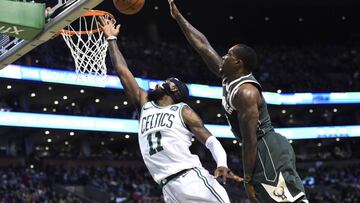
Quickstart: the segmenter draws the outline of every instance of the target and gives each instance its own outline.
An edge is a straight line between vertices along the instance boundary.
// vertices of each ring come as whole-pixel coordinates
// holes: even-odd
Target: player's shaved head
[[[245,69],[251,72],[252,71],[256,69],[257,65],[257,56],[254,50],[250,47],[244,44],[238,44],[233,47],[233,53],[235,58],[238,59],[242,60]]]

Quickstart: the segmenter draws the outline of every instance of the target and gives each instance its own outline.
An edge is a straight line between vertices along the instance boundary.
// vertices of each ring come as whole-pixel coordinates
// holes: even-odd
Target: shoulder
[[[183,104],[181,110],[181,114],[185,122],[185,123],[190,124],[188,123],[193,123],[202,122],[201,118],[197,115],[197,114],[191,107],[186,104]]]
[[[251,83],[244,83],[244,84],[240,86],[236,89],[234,90],[234,94],[232,98],[231,96],[231,105],[236,109],[242,109],[245,107],[256,104],[256,105],[259,104],[260,98],[260,93],[258,88]]]
[[[148,101],[144,103],[141,108],[142,110],[147,109],[153,107],[154,107],[154,106],[151,101]]]
[[[180,103],[178,104],[181,112],[182,116],[188,116],[188,115],[193,113],[194,112],[192,108],[185,103]]]

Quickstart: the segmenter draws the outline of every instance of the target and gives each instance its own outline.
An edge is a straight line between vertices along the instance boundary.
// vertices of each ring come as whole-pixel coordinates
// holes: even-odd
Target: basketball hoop
[[[70,50],[75,62],[76,71],[78,78],[85,79],[97,78],[101,78],[106,79],[107,69],[105,61],[108,44],[101,29],[97,18],[101,16],[104,18],[107,23],[111,23],[115,25],[116,21],[112,14],[104,11],[94,10],[90,10],[85,13],[78,19],[69,25],[64,29],[60,31],[60,33],[65,41]]]

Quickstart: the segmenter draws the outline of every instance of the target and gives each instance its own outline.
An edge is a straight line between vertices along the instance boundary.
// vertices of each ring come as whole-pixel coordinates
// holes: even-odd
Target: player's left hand
[[[219,166],[215,171],[214,179],[215,177],[215,179],[219,177],[222,177],[223,179],[223,183],[225,186],[227,179],[228,178],[232,179],[237,182],[242,182],[243,180],[244,179],[237,175],[236,175],[228,168],[223,166]]]
[[[100,27],[103,32],[105,36],[105,38],[107,38],[111,36],[113,36],[117,37],[120,31],[120,25],[118,25],[116,26],[109,22],[106,22],[106,21],[102,16],[98,18],[100,25]]]

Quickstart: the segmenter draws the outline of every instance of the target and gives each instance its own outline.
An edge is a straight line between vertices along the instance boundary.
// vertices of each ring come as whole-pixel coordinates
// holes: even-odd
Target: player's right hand
[[[220,166],[215,170],[215,179],[221,176],[223,179],[223,183],[225,186],[227,178],[232,179],[237,182],[242,182],[243,180],[244,179],[239,176],[234,174],[229,168]]]
[[[105,38],[107,38],[113,36],[117,37],[120,31],[120,24],[115,27],[115,25],[110,22],[106,22],[104,18],[102,16],[98,18],[98,19],[100,23],[100,27],[103,32],[105,36]]]
[[[175,6],[175,4],[174,0],[168,0],[170,8],[170,12],[171,16],[175,19],[178,15],[180,15],[179,9],[178,11],[176,4]]]

